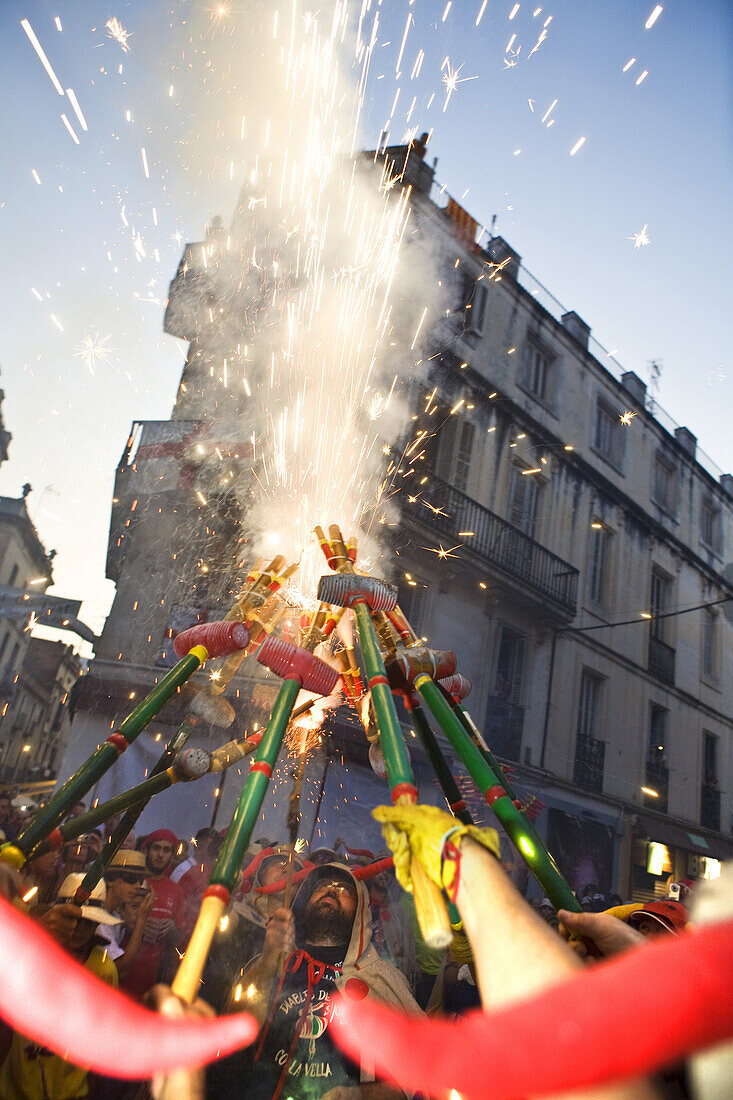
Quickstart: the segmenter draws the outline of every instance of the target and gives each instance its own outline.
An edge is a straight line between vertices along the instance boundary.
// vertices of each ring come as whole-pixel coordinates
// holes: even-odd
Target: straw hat
[[[82,919],[88,920],[96,924],[117,925],[121,923],[120,919],[108,912],[105,907],[106,895],[106,886],[103,880],[100,880],[88,898],[80,907]],[[84,878],[83,873],[70,873],[64,880],[59,889],[57,896],[57,903],[72,902]]]
[[[145,854],[141,851],[135,850],[119,849],[112,858],[108,866],[109,871],[125,869],[126,870],[146,872],[146,861]]]

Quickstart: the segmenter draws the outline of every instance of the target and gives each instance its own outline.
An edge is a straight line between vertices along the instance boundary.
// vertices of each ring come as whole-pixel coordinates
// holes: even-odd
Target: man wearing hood
[[[373,1068],[366,1064],[359,1066],[339,1051],[331,1037],[330,1025],[337,1010],[331,996],[338,991],[358,1000],[371,997],[392,1007],[419,1013],[405,977],[378,954],[373,944],[369,899],[366,886],[341,864],[331,863],[314,868],[304,880],[291,910],[278,908],[268,921],[262,954],[243,972],[239,1007],[252,1013],[261,1023],[260,1035],[249,1051],[248,1064],[240,1063],[237,1076],[217,1073],[209,1083],[208,1096],[246,1097],[250,1100],[332,1100],[393,1100],[404,1095],[400,1090],[374,1080]]]

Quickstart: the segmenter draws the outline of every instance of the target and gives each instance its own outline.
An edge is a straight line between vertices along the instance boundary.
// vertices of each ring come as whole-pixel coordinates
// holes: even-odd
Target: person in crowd
[[[607,904],[605,894],[601,891],[599,886],[594,882],[590,882],[581,890],[580,903],[584,910],[588,912],[602,912],[607,908]]]
[[[59,882],[63,882],[69,874],[85,872],[89,864],[89,849],[83,836],[70,841],[62,848],[60,864],[58,868]]]
[[[107,890],[106,903],[107,910],[120,919],[123,913],[131,915],[127,907],[140,898],[141,904],[135,909],[134,924],[128,925],[117,922],[115,930],[100,926],[99,934],[107,940],[107,948],[110,956],[117,966],[121,988],[126,989],[126,982],[142,944],[146,922],[151,913],[155,900],[154,892],[146,890],[146,867],[144,854],[138,852],[120,849],[112,858],[105,874]]]
[[[121,984],[125,992],[139,1000],[158,980],[171,980],[177,958],[176,949],[181,942],[182,910],[179,886],[171,881],[168,872],[178,838],[168,829],[159,829],[149,834],[144,841],[144,861],[146,894],[139,892],[136,897],[127,901],[123,915],[126,919],[126,932],[122,942],[123,948],[134,939],[141,910],[145,914],[142,938]]]
[[[99,855],[103,849],[104,845],[104,839],[102,833],[99,829],[95,829],[85,835],[83,839],[87,846],[89,862],[93,862]]]
[[[21,897],[24,903],[30,908],[50,905],[54,900],[58,878],[59,856],[57,850],[51,850],[43,854],[29,859],[24,865],[20,873],[22,882]]]
[[[372,932],[368,893],[364,883],[356,880],[344,864],[325,864],[314,868],[304,880],[291,910],[279,907],[270,917],[266,929],[262,953],[242,975],[240,1008],[252,1012],[261,1024],[261,1033],[252,1048],[209,1068],[207,1098],[259,1100],[348,1097],[357,1100],[391,1100],[404,1094],[376,1080],[367,1063],[359,1067],[338,1051],[329,1030],[333,1009],[330,996],[339,988],[356,997],[373,997],[394,1007],[420,1013],[404,976],[379,955],[371,942]]]
[[[177,867],[171,876],[171,880],[179,885],[181,898],[181,926],[184,938],[188,939],[194,927],[199,911],[201,899],[206,886],[222,841],[220,836],[214,829],[208,828],[199,831],[196,835],[194,849],[189,859]],[[185,866],[184,873],[180,873]],[[190,860],[191,865],[186,867]]]
[[[289,855],[288,849],[280,848],[265,856],[259,863],[253,877],[250,891],[241,899],[235,900],[225,930],[216,937],[211,949],[204,974],[201,996],[217,1013],[237,1011],[237,989],[241,990],[242,976],[247,965],[263,951],[267,922],[284,903],[284,891],[269,893],[258,893],[258,887],[271,885],[285,878]],[[304,865],[301,857],[293,853],[294,871],[300,871]]]
[[[18,1033],[5,1029],[5,1049],[0,1052],[0,1097],[15,1100],[80,1100],[91,1095],[88,1070],[65,1061],[48,1049]],[[119,925],[119,919],[106,910],[106,883],[100,881],[86,902],[79,907],[71,903],[83,878],[83,873],[72,873],[62,882],[56,902],[39,920],[54,937],[75,959],[98,977],[115,988],[118,984],[117,970],[104,944],[96,937],[99,926],[111,928]]]
[[[367,882],[370,900],[373,935],[373,942],[378,952],[404,974],[413,991],[416,985],[418,970],[414,938],[412,934],[408,917],[400,904],[400,896],[403,892],[397,885],[394,875],[394,871],[390,869],[372,877]],[[382,852],[373,858],[380,859],[390,852]]]
[[[0,828],[6,841],[14,840],[17,835],[17,825],[14,819],[12,803],[12,797],[9,791],[2,791],[0,794]]]

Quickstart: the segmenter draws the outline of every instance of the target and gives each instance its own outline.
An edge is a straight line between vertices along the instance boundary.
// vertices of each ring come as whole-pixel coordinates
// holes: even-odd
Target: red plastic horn
[[[269,635],[257,654],[257,660],[284,679],[296,679],[304,690],[325,696],[331,695],[335,689],[339,679],[339,672],[306,650],[282,639]]]
[[[199,1066],[252,1043],[259,1028],[252,1016],[244,1013],[212,1019],[170,1019],[146,1009],[104,983],[80,965],[34,922],[0,897],[0,1016],[15,1030],[69,1061],[105,1075],[129,1079],[147,1078],[179,1068]]]
[[[210,658],[224,657],[246,648],[249,643],[249,633],[244,623],[232,621],[222,621],[198,624],[178,634],[173,643],[175,653],[178,658],[182,658],[194,647],[200,645],[205,647]]]
[[[581,972],[532,998],[491,1013],[471,1012],[456,1020],[429,1021],[385,1008],[368,999],[357,1002],[341,996],[332,1024],[337,1044],[357,1061],[362,1055],[372,1061],[378,1074],[386,1076],[406,1090],[444,1096],[453,1088],[466,1100],[510,1100],[519,1096],[542,1096],[643,1076],[733,1036],[733,920],[674,937],[665,937]]]

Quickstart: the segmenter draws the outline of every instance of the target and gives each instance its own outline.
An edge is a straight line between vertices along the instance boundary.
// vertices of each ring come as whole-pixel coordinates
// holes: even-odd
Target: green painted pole
[[[467,710],[460,701],[456,702],[442,686],[438,684],[439,689],[460,721],[474,744],[497,776],[500,783],[504,788],[511,799],[515,800],[517,796],[508,780],[501,766],[496,759],[480,733]]]
[[[269,784],[300,687],[298,680],[286,679],[282,683],[265,731],[259,745],[223,844],[220,850],[209,880],[209,885],[223,886],[231,892],[240,869]]]
[[[467,734],[466,730],[437,685],[426,675],[419,675],[413,684],[425,702],[469,773],[545,893],[555,907],[577,912],[582,911],[579,902],[562,876],[541,838],[524,814],[517,809],[497,774]]]
[[[406,695],[404,699],[406,708],[410,717],[414,723],[419,737],[438,780],[451,813],[464,824],[475,824],[462,798],[455,779],[441,750],[436,737],[426,718],[422,709],[417,700]]]
[[[367,675],[369,689],[377,720],[393,800],[403,794],[412,795],[413,801],[417,801],[417,789],[395,706],[367,600],[356,598],[353,602],[361,651]]]
[[[103,849],[88,869],[77,892],[77,897],[88,897],[104,875],[109,864],[133,828],[148,803],[149,799],[144,801],[127,810],[109,837]],[[174,736],[168,743],[160,757],[151,770],[149,779],[164,773],[184,746],[195,726],[185,719]]]
[[[230,825],[204,892],[196,924],[172,985],[173,993],[192,1004],[197,994],[211,943],[220,919],[228,904],[270,781],[300,688],[299,681],[292,679],[284,679],[240,796]]]
[[[63,818],[109,769],[176,691],[201,665],[209,656],[204,646],[195,646],[146,697],[108,738],[66,782],[54,795],[46,806],[42,807],[18,837],[0,848],[0,858],[20,868],[34,848],[50,834]]]

